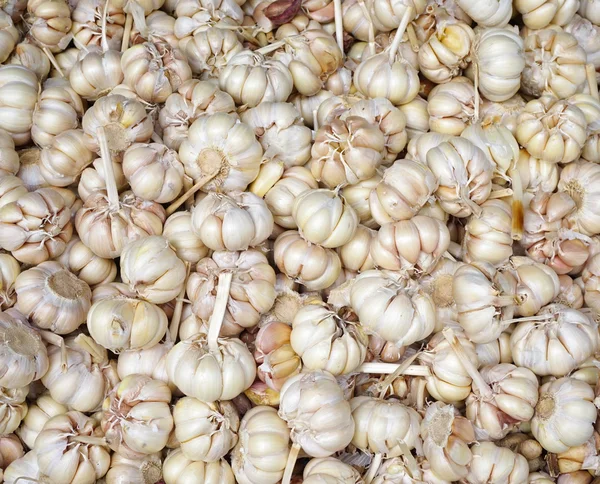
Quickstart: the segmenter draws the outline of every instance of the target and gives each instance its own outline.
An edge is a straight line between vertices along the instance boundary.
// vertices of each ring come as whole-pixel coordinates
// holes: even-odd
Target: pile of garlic
[[[600,459],[600,0],[5,0],[0,7],[0,482],[62,484],[418,484],[597,484]]]

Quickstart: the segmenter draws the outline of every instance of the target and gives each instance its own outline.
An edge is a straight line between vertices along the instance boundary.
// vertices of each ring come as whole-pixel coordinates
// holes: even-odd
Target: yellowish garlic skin
[[[91,484],[105,475],[110,465],[110,456],[108,447],[99,443],[87,443],[78,441],[77,438],[97,438],[102,441],[102,432],[96,420],[76,411],[71,411],[64,414],[53,417],[47,421],[36,440],[35,449],[40,472],[46,475],[53,482],[73,482],[76,476],[78,482]],[[71,446],[76,446],[78,450],[73,456],[70,450]]]
[[[314,457],[326,457],[343,448],[351,442],[355,427],[352,417],[350,404],[345,400],[342,391],[334,377],[330,373],[323,371],[312,371],[294,376],[285,383],[280,393],[281,398],[279,412],[280,417],[284,419],[292,429],[292,438],[305,452]],[[306,420],[305,415],[311,415],[312,419]]]
[[[11,307],[16,303],[17,297],[15,290],[15,282],[21,271],[21,268],[19,262],[9,254],[0,254],[0,310],[3,311]]]
[[[210,403],[220,400],[231,400],[250,387],[256,377],[256,366],[252,355],[243,342],[235,338],[219,339],[219,354],[213,354],[209,349],[205,334],[196,334],[192,339],[181,341],[172,348],[167,356],[166,366],[169,379],[187,396],[194,397],[206,403]]]
[[[173,418],[175,426],[175,433],[184,456],[192,460],[201,460],[205,462],[216,462],[226,455],[235,445],[238,439],[237,433],[240,423],[236,408],[231,402],[225,401],[209,404],[191,397],[184,397],[177,402],[173,409]]]
[[[35,73],[26,67],[15,65],[0,66],[0,85],[4,94],[0,104],[0,113],[4,114],[0,123],[0,128],[6,130],[12,137],[16,146],[22,146],[28,143],[31,138],[30,130],[33,123],[32,117],[38,97],[39,81]]]
[[[544,384],[540,389],[540,397],[531,424],[531,429],[534,436],[543,447],[550,452],[565,452],[571,447],[580,445],[587,441],[593,434],[593,423],[596,418],[596,409],[593,403],[594,391],[587,383],[569,377],[565,377]]]
[[[235,484],[236,480],[231,467],[226,460],[222,459],[218,461],[210,463],[206,463],[202,461],[193,461],[186,458],[179,448],[170,452],[164,461],[163,466],[163,478],[166,484],[184,484],[188,483],[209,484]]]
[[[92,294],[89,286],[58,262],[46,261],[20,274],[17,278],[15,285],[15,290],[17,294],[17,306],[19,310],[29,317],[34,324],[43,329],[49,329],[58,334],[67,334],[77,329],[85,320],[90,307]]]
[[[476,443],[472,448],[473,458],[466,481],[471,484],[477,484],[491,482],[503,482],[513,484],[525,482],[529,474],[529,466],[525,457],[506,448],[496,446],[493,442]]]
[[[231,463],[236,480],[241,484],[275,484],[281,480],[287,461],[290,443],[290,431],[285,421],[277,415],[277,410],[271,407],[258,405],[249,410],[241,420],[238,443],[232,453]]]

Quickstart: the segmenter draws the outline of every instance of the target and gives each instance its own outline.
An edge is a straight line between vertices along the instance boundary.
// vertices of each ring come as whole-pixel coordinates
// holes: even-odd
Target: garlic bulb
[[[427,165],[426,156],[429,150],[437,146],[443,142],[452,139],[452,136],[448,134],[431,131],[419,135],[412,139],[410,141],[407,147],[407,155],[408,159],[416,161],[425,166]],[[472,139],[471,141],[476,144]]]
[[[55,404],[63,404],[72,409],[84,412],[91,412],[99,409],[106,394],[118,381],[118,377],[115,364],[109,362],[106,350],[84,335],[80,335],[76,337],[69,337],[64,342],[64,347],[52,345],[48,350],[49,366],[47,373],[42,377],[42,383],[49,389],[53,402],[49,402],[51,409]]]
[[[193,36],[181,38],[179,45],[184,52],[191,68],[194,74],[202,74],[217,78],[220,70],[226,67],[232,58],[244,49],[236,34],[233,30],[223,29],[216,25],[204,27],[204,30],[193,32]],[[176,28],[175,33],[181,35],[177,28],[182,26],[184,17],[179,17],[176,21]]]
[[[600,65],[600,46],[598,41],[600,38],[600,26],[586,18],[579,15],[575,14],[567,24],[563,26],[564,30],[575,37],[582,48],[586,51],[587,57],[587,62],[592,64],[597,69]],[[579,3],[583,4],[590,0],[583,1]],[[580,9],[580,14],[583,14]],[[598,73],[595,77],[598,78]]]
[[[556,303],[565,305],[574,309],[579,309],[583,306],[584,300],[584,289],[579,286],[569,275],[559,275],[558,277],[560,284],[560,288],[558,296],[554,300]],[[593,308],[594,304],[587,302],[588,306]]]
[[[337,248],[337,252],[340,258],[342,264],[345,269],[359,272],[372,269],[375,267],[371,252],[371,248],[377,234],[375,231],[359,224],[355,233],[352,239],[341,247]]]
[[[540,160],[532,156],[525,150],[521,148],[517,165],[523,188],[526,193],[535,193],[540,191],[546,193],[551,193],[557,188],[559,177],[559,169],[558,164]]]
[[[195,263],[208,255],[209,250],[204,244],[201,239],[194,234],[192,230],[192,215],[188,212],[175,212],[166,220],[163,231],[163,235],[168,241],[170,245],[176,253],[178,258],[186,262]]]
[[[547,95],[531,101],[527,104],[518,119],[518,125],[516,133],[516,139],[532,156],[541,160],[556,163],[568,163],[578,159],[587,138],[587,122],[583,112],[574,104],[558,100],[551,96]]]
[[[16,45],[11,55],[6,63],[9,64],[20,65],[29,69],[35,73],[40,81],[45,80],[50,72],[51,65],[48,58],[40,47],[33,43],[25,42],[21,42]],[[58,58],[60,54],[57,56],[57,62],[59,62]]]
[[[305,452],[313,457],[327,457],[347,446],[351,442],[355,429],[355,425],[352,417],[350,404],[344,398],[342,390],[335,379],[330,373],[322,371],[313,371],[297,375],[287,380],[280,392],[280,400],[279,414],[288,424],[292,431],[292,436],[294,443],[302,447]]]
[[[151,103],[160,103],[165,102],[169,95],[176,91],[181,84],[192,78],[192,71],[183,54],[178,48],[172,48],[169,44],[162,42],[147,42],[130,47],[124,52],[121,58],[121,66],[124,76],[124,83],[134,90],[144,101]]]
[[[15,285],[15,290],[17,294],[17,307],[21,312],[29,317],[34,324],[41,328],[48,329],[58,334],[68,334],[75,330],[84,322],[91,303],[92,294],[89,286],[59,263],[52,261],[46,261],[21,273],[17,278]]]
[[[272,321],[262,326],[256,335],[254,357],[259,366],[257,372],[259,378],[267,384],[269,388],[279,391],[287,379],[299,373],[302,367],[302,361],[299,355],[295,352],[290,343],[292,328],[287,324],[277,321]]]
[[[401,56],[397,56],[391,63],[387,51],[368,57],[359,64],[354,72],[353,85],[358,92],[369,98],[386,98],[395,106],[408,103],[417,97],[420,84],[416,68]]]
[[[105,1],[96,2],[88,0],[85,0],[77,3],[72,13],[73,24],[71,30],[71,32],[78,45],[86,46],[103,46],[107,49],[120,50],[126,18],[125,14],[119,6],[111,5],[106,6]],[[102,19],[106,16],[106,23],[103,30]]]
[[[411,219],[428,201],[439,185],[435,176],[426,165],[409,159],[400,159],[395,161],[393,165],[385,170],[382,179],[369,196],[369,206],[372,215],[376,222],[382,225],[386,223]]]
[[[568,164],[561,172],[558,188],[559,193],[565,193],[569,195],[575,203],[575,208],[566,218],[567,223],[570,228],[579,232],[585,235],[594,235],[600,233],[600,219],[595,211],[592,207],[595,203],[597,196],[594,189],[597,177],[600,176],[600,166],[596,164],[583,161]]]
[[[378,454],[382,454],[385,458],[396,457],[403,454],[406,448],[411,449],[415,448],[420,449],[421,445],[419,436],[421,417],[415,410],[402,404],[396,400],[381,400],[373,397],[362,396],[353,398],[350,402],[355,428],[352,444],[362,451]],[[399,442],[405,444],[400,446]]]
[[[84,203],[88,200],[93,193],[100,190],[106,190],[106,181],[103,161],[101,158],[97,158],[92,162],[92,166],[88,166],[81,174],[77,190],[79,196]],[[116,186],[120,194],[128,188],[128,184],[123,173],[122,166],[119,157],[116,157],[119,162],[113,160],[111,164]]]
[[[471,50],[471,46],[475,38],[475,34],[467,23],[459,21],[437,22],[435,30],[425,43],[419,48],[418,57],[420,72],[428,79],[438,84],[450,81],[460,73],[467,65],[467,57]]]
[[[426,108],[428,115],[429,113],[428,125],[431,130],[436,132],[459,136],[468,124],[475,122],[475,94],[474,87],[471,81],[467,77],[458,76],[443,84],[436,85],[431,91],[427,99]]]
[[[110,465],[110,456],[97,421],[77,411],[71,411],[64,414],[53,417],[47,421],[36,439],[35,450],[40,472],[46,475],[53,482],[78,482],[91,484],[105,475]]]
[[[564,376],[577,367],[590,356],[596,352],[600,343],[598,338],[597,323],[589,316],[580,311],[557,304],[553,304],[543,308],[535,318],[526,318],[516,326],[511,336],[511,348],[514,361],[516,365],[531,369],[538,376],[552,375],[558,377]]]
[[[358,214],[360,223],[368,228],[375,229],[379,227],[379,225],[374,219],[372,215],[369,200],[371,191],[376,188],[382,178],[378,173],[375,176],[367,180],[363,180],[356,184],[343,187],[340,192],[346,201]],[[389,171],[389,167],[386,171]]]
[[[266,406],[255,406],[246,413],[241,421],[239,432],[239,440],[232,453],[231,463],[233,471],[237,480],[240,484],[276,484],[282,478],[289,451],[290,431],[285,421],[279,417],[276,409]]]
[[[173,410],[173,418],[175,426],[175,434],[183,454],[190,460],[209,462],[214,462],[219,460],[223,457],[234,447],[238,440],[237,433],[240,423],[236,408],[231,402],[225,401],[208,404],[190,396],[179,399]]]
[[[560,99],[564,99],[582,90],[586,82],[586,70],[585,65],[587,60],[585,51],[578,44],[576,38],[565,32],[549,28],[529,32],[524,41],[525,66],[522,78],[522,88],[525,93],[534,97],[538,97],[545,93],[549,93]]]
[[[461,402],[466,399],[471,391],[472,379],[462,363],[444,336],[442,332],[438,332],[430,339],[424,352],[418,356],[419,361],[431,369],[431,376],[426,378],[428,392],[436,400],[447,403]],[[473,364],[477,366],[477,355],[474,345],[459,328],[455,328],[454,333],[468,358]]]
[[[210,403],[220,400],[231,400],[250,387],[256,375],[256,367],[254,359],[244,343],[236,338],[218,339],[218,353],[214,352],[209,348],[206,335],[198,334],[189,339],[181,341],[172,348],[167,356],[166,364],[168,377],[186,396],[194,397],[206,403]]]
[[[587,441],[593,434],[593,423],[596,418],[597,411],[593,403],[594,391],[587,383],[571,378],[565,377],[544,384],[540,389],[540,397],[531,424],[531,429],[534,436],[543,447],[550,452],[565,452],[571,447],[580,445]]]
[[[433,299],[436,309],[436,332],[441,331],[444,321],[457,321],[457,310],[455,301],[453,295],[453,282],[455,273],[464,263],[450,259],[446,257],[442,257],[436,265],[426,274],[419,276],[419,282],[423,288]]]
[[[0,69],[0,87],[4,93],[0,101],[0,115],[1,113],[0,128],[8,132],[12,137],[16,146],[22,146],[28,143],[31,138],[30,130],[33,123],[33,112],[38,99],[39,81],[35,73],[27,68],[19,65],[2,65]]]
[[[56,402],[49,394],[45,393],[37,398],[34,403],[29,405],[28,411],[17,431],[18,436],[26,444],[29,449],[33,449],[37,437],[46,422],[52,417],[66,413],[68,409],[66,406]]]
[[[330,477],[334,479],[336,484],[354,484],[361,481],[360,475],[356,469],[349,465],[342,462],[336,458],[330,457],[324,458],[315,458],[310,460],[305,467],[303,473],[303,483],[308,484],[319,484],[323,482],[332,482]]]
[[[480,261],[488,262],[495,266],[503,265],[513,253],[511,230],[512,223],[511,208],[505,200],[493,199],[484,202],[481,206],[482,211],[480,215],[473,214],[465,226],[465,233],[463,241],[464,258],[465,262]]]
[[[398,271],[403,270],[414,270],[425,273],[429,272],[437,263],[441,257],[448,249],[450,242],[450,234],[445,224],[438,220],[428,216],[418,215],[411,219],[383,225],[379,230],[371,245],[371,255],[376,266],[385,269]]]
[[[56,259],[59,262],[82,281],[91,286],[95,286],[101,284],[109,283],[115,280],[117,273],[117,267],[113,259],[106,259],[96,256],[78,237],[74,236],[69,243],[63,254]]]
[[[4,470],[3,480],[8,484],[19,484],[22,480],[31,479],[35,481],[39,478],[48,479],[48,477],[40,473],[37,460],[36,452],[32,450],[22,457],[15,460]]]
[[[26,387],[20,388],[15,388],[11,389],[0,387],[0,434],[7,435],[13,432],[20,426],[21,422],[28,412],[28,406],[25,401],[30,387]]]
[[[428,112],[428,102],[419,96],[418,96],[409,102],[398,107],[404,114],[406,118],[406,130],[409,140],[413,139],[422,134],[426,133],[429,129],[430,116]]]
[[[154,484],[160,481],[162,477],[162,458],[161,453],[145,455],[141,458],[128,458],[114,452],[112,455],[110,468],[105,477],[106,484]]]
[[[23,457],[24,453],[23,445],[19,439],[15,434],[11,434],[4,437],[0,437],[0,476],[4,477],[3,474],[5,469],[14,461]]]
[[[0,248],[11,251],[12,255],[21,262],[32,264],[37,264],[60,255],[66,249],[66,243],[71,239],[73,228],[70,220],[71,213],[60,193],[50,188],[41,188],[35,191],[24,194],[17,201],[6,204],[0,208]]]
[[[273,229],[273,218],[264,201],[252,193],[246,192],[233,192],[228,195],[211,192],[196,205],[192,212],[192,232],[209,248],[213,250],[227,250],[231,251],[242,250],[258,246],[268,238]]]
[[[27,2],[27,9],[29,16],[30,29],[29,33],[38,44],[52,52],[58,53],[67,47],[71,39],[69,34],[72,25],[70,8],[67,2],[63,0],[41,0],[34,2]]]
[[[42,174],[41,163],[41,156],[42,150],[38,148],[29,148],[19,151],[19,158],[20,166],[16,175],[20,178],[25,186],[29,191],[33,191],[39,188],[44,188],[52,186],[45,180]]]
[[[9,254],[0,254],[0,311],[3,311],[13,306],[17,299],[15,289],[15,282],[21,271],[19,262]]]
[[[373,270],[360,273],[352,282],[349,289],[349,304],[358,315],[359,320],[367,332],[372,332],[397,346],[405,346],[426,338],[433,330],[435,323],[435,306],[430,296],[415,281],[405,280],[397,273]]]
[[[472,0],[456,0],[457,6],[464,10],[464,14],[473,19],[478,25],[486,27],[503,27],[510,21],[512,14],[512,2],[504,0],[495,1],[489,0],[479,3]]]
[[[49,146],[45,147],[41,152],[40,157],[40,172],[44,179],[50,184],[55,187],[65,187],[74,183],[81,174],[93,161],[93,153],[85,147],[83,131],[75,129],[63,130],[53,138]]]
[[[71,47],[55,55],[56,62],[61,71],[60,73],[53,65],[49,75],[52,78],[64,77],[68,78],[79,57],[80,50],[74,47]],[[42,80],[44,76],[40,76],[41,66],[37,66],[35,69],[31,67],[30,68],[38,73],[38,77]],[[44,53],[41,54],[46,57]],[[48,63],[50,65],[49,60]]]
[[[502,102],[496,102],[485,100],[484,99],[480,107],[480,120],[485,126],[493,123],[502,125],[508,129],[514,136],[517,126],[517,119],[526,103],[524,99],[518,94]]]
[[[481,443],[477,443],[471,447],[473,457],[466,480],[470,484],[481,484],[494,482],[512,484],[523,483],[529,477],[529,467],[526,458],[520,454],[513,452],[508,448],[500,447],[491,442],[485,442]]]
[[[195,271],[190,274],[187,284],[186,291],[193,305],[193,312],[204,321],[208,321],[214,309],[216,302],[216,291],[219,277],[226,273],[232,273],[232,279],[221,331],[221,336],[238,336],[244,329],[253,327],[258,324],[261,316],[271,309],[275,300],[275,271],[269,266],[266,256],[257,250],[248,250],[239,252],[214,252],[211,258],[202,259],[198,264]]]
[[[127,376],[134,374],[140,374],[149,376],[156,380],[160,380],[168,384],[170,389],[174,391],[175,387],[169,380],[166,374],[166,356],[168,352],[174,345],[170,340],[163,343],[159,343],[147,349],[125,351],[119,354],[117,362],[117,371],[120,378],[123,379]]]
[[[522,16],[524,24],[531,29],[542,29],[547,27],[551,24],[554,25],[563,26],[571,20],[579,7],[579,2],[572,0],[563,0],[559,2],[549,1],[534,2],[530,0],[516,0],[515,7]]]
[[[297,231],[286,231],[277,237],[274,248],[274,257],[276,265],[280,271],[304,285],[308,290],[317,290],[324,289],[332,285],[337,279],[341,271],[341,262],[338,255],[334,250],[322,247],[316,244],[312,244],[304,239]]]
[[[19,31],[15,28],[14,23],[10,16],[3,10],[0,14],[0,62],[3,63],[7,60],[20,38]]]
[[[427,409],[421,425],[421,435],[423,439],[423,452],[430,464],[432,471],[441,478],[450,481],[454,481],[466,478],[469,472],[469,466],[473,459],[473,454],[467,445],[475,440],[474,430],[470,422],[465,418],[460,416],[454,406],[444,404],[440,402],[434,402]]]
[[[193,461],[186,458],[179,448],[170,452],[164,461],[163,466],[163,477],[165,484],[184,484],[188,483],[203,484],[237,484],[231,467],[226,460],[222,459],[219,461],[208,463],[200,461]]]
[[[200,117],[190,127],[187,139],[183,141],[179,149],[179,155],[185,169],[185,173],[196,181],[205,176],[213,177],[204,186],[204,190],[214,190],[219,189],[226,192],[244,190],[258,175],[263,154],[263,150],[260,144],[256,139],[253,129],[248,125],[239,121],[234,114],[216,113],[211,115]]]
[[[545,306],[553,301],[560,293],[561,283],[556,273],[552,268],[525,257],[512,257],[510,263],[510,269],[512,273],[517,280],[516,294],[520,295],[522,299],[516,309],[516,314],[523,316],[532,316],[540,311]]]
[[[90,101],[94,101],[106,95],[116,86],[122,83],[124,78],[123,72],[121,66],[121,53],[114,50],[108,50],[104,52],[99,49],[88,48],[90,49],[80,52],[79,57],[69,74],[69,81],[73,89],[84,98]]]
[[[254,108],[263,102],[285,102],[293,90],[294,82],[289,69],[280,61],[267,58],[258,51],[242,50],[229,59],[226,66],[219,74],[219,84],[221,89],[230,94],[238,105],[246,105]]]
[[[0,208],[12,202],[16,202],[18,200],[24,195],[28,194],[28,190],[20,177],[11,175],[8,175],[0,177]]]
[[[494,167],[493,163],[485,156],[484,152],[468,140],[463,138],[452,138],[429,150],[426,157],[428,166],[438,180],[439,185],[435,194],[445,212],[458,217],[464,217],[481,212],[479,205],[486,201],[491,192]]]
[[[268,160],[273,160],[282,162],[286,168],[303,165],[310,159],[312,135],[311,130],[303,124],[300,114],[293,104],[289,103],[263,102],[258,106],[241,113],[241,120],[253,128],[265,152],[264,156]]]
[[[125,295],[117,290],[102,296],[100,291],[104,291],[104,286],[98,286],[94,292],[93,304],[87,315],[87,326],[91,336],[99,344],[105,348],[117,353],[125,350],[149,348],[158,343],[165,334],[168,322],[164,311],[154,304],[134,298],[134,294],[125,289]],[[114,321],[119,321],[116,327]]]
[[[0,375],[0,386],[8,388],[21,388],[29,385],[32,381],[40,379],[46,372],[49,364],[46,348],[38,332],[30,326],[27,318],[15,309],[11,308],[4,312],[0,312],[0,326],[2,330],[0,334]]]
[[[293,320],[290,341],[293,350],[302,358],[303,366],[308,370],[324,370],[335,376],[351,373],[357,369],[365,360],[367,351],[368,339],[361,326],[346,320],[323,303],[306,305],[299,310]]]
[[[0,178],[9,175],[16,175],[20,168],[19,156],[15,149],[15,144],[9,132],[3,129],[0,129]]]
[[[484,383],[488,385],[491,392],[481,393],[477,391],[470,394],[466,401],[466,416],[473,424],[477,435],[484,438],[499,439],[505,436],[520,422],[529,422],[534,414],[534,409],[538,401],[538,378],[531,370],[510,364],[500,364],[481,368],[480,373]]]
[[[171,400],[171,392],[167,384],[144,375],[133,374],[126,377],[116,386],[105,400],[102,407],[102,427],[108,445],[116,452],[127,457],[135,457],[160,451],[166,446],[169,435],[173,427],[173,420],[169,404]]]
[[[600,257],[597,253],[587,262],[583,271],[581,281],[583,283],[584,295],[584,299],[587,306],[597,311],[600,306]]]
[[[149,236],[130,243],[124,248],[120,258],[121,278],[138,297],[155,304],[165,303],[177,297],[185,283],[186,275],[185,264],[177,257],[175,252],[170,247],[167,239],[161,236]]]

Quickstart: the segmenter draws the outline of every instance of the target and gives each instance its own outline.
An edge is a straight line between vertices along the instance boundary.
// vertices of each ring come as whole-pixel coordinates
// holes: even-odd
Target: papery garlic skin
[[[469,484],[481,484],[494,482],[511,484],[524,483],[529,475],[529,467],[526,458],[519,453],[515,453],[507,448],[500,447],[491,442],[478,443],[471,447],[473,458],[466,480]]]
[[[17,299],[15,288],[15,282],[21,271],[19,262],[9,254],[0,254],[0,311],[3,311],[13,306]]]
[[[409,449],[420,448],[421,444],[419,436],[421,417],[415,410],[394,400],[381,400],[371,397],[362,396],[353,398],[350,402],[355,428],[352,444],[364,452],[379,453],[387,458],[396,457],[403,454],[403,450],[397,441],[402,441]]]
[[[35,73],[40,81],[46,80],[50,72],[51,65],[48,58],[40,47],[33,43],[25,42],[21,42],[16,45],[13,50],[11,55],[7,60],[6,64],[20,65],[29,69]],[[60,66],[60,60],[61,54],[55,55]],[[69,51],[74,50],[78,53],[78,49],[66,49]]]
[[[17,484],[25,479],[32,479],[36,481],[40,478],[48,479],[48,477],[40,473],[37,461],[37,456],[34,450],[29,450],[24,456],[13,461],[4,471],[3,480],[8,484]]]
[[[30,130],[33,123],[32,118],[38,96],[39,82],[35,73],[27,68],[16,65],[2,65],[0,69],[0,86],[4,92],[0,103],[0,114],[2,114],[2,121],[0,121],[0,128],[6,130],[12,137],[17,147],[27,144],[31,138]]]
[[[256,375],[256,366],[252,355],[243,342],[234,338],[219,340],[219,354],[214,354],[209,350],[205,335],[199,334],[190,339],[182,341],[175,345],[167,356],[166,364],[168,377],[185,395],[196,398],[206,403],[210,403],[220,400],[231,400],[250,387]]]
[[[236,408],[231,402],[225,401],[208,404],[191,397],[184,397],[179,400],[173,409],[173,418],[175,426],[175,433],[183,454],[188,458],[195,461],[214,462],[219,460],[223,457],[234,447],[238,440],[237,433],[240,423]]]
[[[517,119],[526,103],[526,102],[518,93],[507,100],[500,102],[496,102],[484,100],[480,107],[480,119],[483,124],[488,124],[493,123],[500,124],[508,129],[514,136],[517,126]]]
[[[34,449],[35,440],[46,422],[54,416],[66,413],[68,410],[67,406],[61,404],[55,401],[47,392],[37,398],[34,403],[29,405],[28,411],[16,433],[29,449]]]
[[[325,305],[311,304],[303,307],[297,312],[292,323],[292,330],[290,336],[290,342],[293,349],[302,359],[304,367],[309,370],[324,370],[336,376],[353,372],[364,362],[367,352],[368,339],[361,326],[345,321]]]
[[[586,383],[569,377],[565,377],[544,384],[540,389],[540,397],[531,424],[532,432],[534,436],[547,451],[557,453],[566,451],[571,447],[583,444],[593,435],[593,423],[596,418],[596,409],[593,403],[594,393],[591,387]]]
[[[16,175],[21,179],[26,188],[30,191],[36,190],[39,188],[44,188],[52,186],[45,179],[42,174],[41,157],[42,150],[38,148],[27,148],[20,151],[19,156],[20,167]]]
[[[239,441],[232,453],[232,469],[239,484],[275,484],[282,478],[289,452],[290,432],[285,421],[278,416],[277,412],[274,408],[265,406],[255,406],[246,413],[241,421],[239,433]]]
[[[186,290],[188,296],[192,302],[192,310],[198,317],[207,322],[210,318],[216,303],[216,292],[219,276],[224,273],[232,272],[232,280],[224,318],[220,332],[221,336],[237,336],[245,329],[252,328],[258,324],[261,316],[271,309],[274,303],[276,295],[275,288],[275,272],[269,265],[266,256],[257,250],[247,250],[249,251],[233,252],[220,251],[214,252],[211,258],[202,259],[196,267],[196,271],[191,273],[187,281]]]
[[[78,482],[91,484],[105,475],[110,465],[110,457],[108,448],[101,444],[80,442],[77,438],[94,437],[101,437],[102,434],[96,420],[76,411],[71,411],[62,415],[58,415],[49,419],[36,439],[35,450],[40,472],[48,476],[51,482]]]
[[[428,274],[424,274],[419,277],[419,282],[425,291],[431,295],[436,308],[436,332],[441,331],[444,321],[457,321],[457,309],[455,300],[453,296],[453,285],[454,277],[458,269],[465,264],[443,256],[435,266],[430,270]]]
[[[306,241],[297,231],[287,231],[278,236],[275,242],[274,253],[275,262],[280,271],[299,282],[310,290],[320,290],[331,286],[337,279],[341,271],[341,261],[335,251]]]
[[[559,304],[552,304],[542,309],[538,315],[545,318],[538,321],[525,321],[518,324],[511,335],[511,348],[515,364],[531,369],[538,376],[552,375],[556,377],[564,376],[577,367],[591,355],[596,352],[600,344],[598,335],[597,324],[591,317],[577,310],[566,307]]]
[[[163,464],[163,478],[166,484],[185,484],[189,483],[204,484],[235,484],[236,482],[231,468],[227,461],[223,459],[219,461],[208,463],[200,461],[191,461],[184,456],[180,449],[170,451]]]
[[[17,279],[15,285],[18,309],[30,318],[32,322],[41,328],[50,330],[58,334],[68,334],[75,330],[84,322],[91,303],[92,292],[86,283],[74,275],[58,262],[46,261],[20,274]]]
[[[303,471],[303,482],[307,484],[319,484],[324,481],[331,482],[330,476],[336,483],[343,484],[353,484],[360,481],[361,477],[357,470],[335,458],[331,457],[315,458],[309,461]]]
[[[171,392],[167,384],[144,375],[133,374],[126,377],[116,386],[105,400],[102,407],[102,427],[107,443],[114,451],[126,456],[135,457],[160,451],[165,447],[174,424],[169,404],[171,400]]]

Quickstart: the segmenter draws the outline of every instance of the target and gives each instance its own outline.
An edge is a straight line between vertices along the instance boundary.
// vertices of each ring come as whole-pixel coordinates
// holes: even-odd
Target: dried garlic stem
[[[398,445],[405,459],[406,467],[410,470],[412,477],[416,480],[421,478],[421,473],[418,465],[416,460],[412,454],[409,448],[403,440],[398,440]]]
[[[383,398],[387,389],[398,376],[402,374],[410,367],[412,362],[416,359],[419,353],[416,354],[406,359],[405,361],[398,365],[397,369],[386,377],[378,386],[380,391],[380,398]]]
[[[67,353],[63,338],[56,334],[46,330],[39,330],[41,336],[43,340],[51,344],[60,348],[61,352],[61,369],[64,373],[67,369]]]
[[[368,10],[366,6],[362,0],[359,0],[359,5],[368,22],[368,43],[367,47],[368,51],[367,52],[370,57],[375,55],[375,34],[374,25],[371,18]]]
[[[127,13],[125,25],[123,35],[121,48],[121,52],[124,52],[129,46],[131,34],[133,23],[133,17],[131,13]]]
[[[473,65],[474,73],[473,71],[474,93],[474,118],[473,123],[477,123],[479,119],[480,96],[479,89],[479,70],[478,63],[474,61]]]
[[[491,199],[499,199],[511,196],[513,195],[513,191],[510,187],[505,189],[501,189],[497,190],[491,192],[489,198],[488,196],[488,200]]]
[[[56,59],[52,52],[46,47],[42,47],[42,50],[44,53],[48,58],[53,66],[60,75],[60,76],[64,78],[65,76]]]
[[[71,439],[69,440],[85,444],[92,445],[106,446],[108,444],[104,438],[99,437],[80,435],[75,436],[69,438]]]
[[[376,453],[373,458],[370,464],[368,472],[365,476],[364,479],[365,484],[370,484],[374,478],[381,464],[382,460],[382,453]]]
[[[109,51],[109,48],[106,31],[107,31],[107,23],[108,11],[110,0],[106,0],[105,5],[103,10],[101,26],[102,33],[101,40],[101,45],[103,52]]]
[[[281,484],[290,484],[291,479],[293,471],[301,446],[296,443],[294,443],[289,453],[284,472],[281,482]]]
[[[597,100],[600,100],[600,97],[598,88],[598,84],[596,78],[596,72],[595,68],[593,64],[586,64],[586,71],[587,81],[589,86],[590,94],[593,97]]]
[[[402,38],[407,26],[410,21],[410,18],[413,14],[413,7],[407,7],[395,34],[394,39],[390,48],[389,57],[389,63],[393,65],[396,53],[400,45]]]
[[[109,204],[111,210],[118,210],[119,206],[119,198],[111,156],[107,138],[103,127],[98,127],[96,133],[100,149],[100,153],[105,173],[105,180]]]
[[[220,171],[220,167],[212,173],[208,175],[202,177],[189,189],[180,197],[171,204],[166,210],[166,216],[168,217],[173,213],[184,203],[205,185],[211,181]]]
[[[509,169],[508,174],[511,179],[512,195],[512,239],[517,241],[521,240],[523,233],[524,214],[523,201],[523,190],[522,183],[519,171],[515,164],[511,169]]]
[[[343,30],[342,5],[341,0],[334,0],[334,9],[335,25],[336,37],[337,43],[342,53],[344,53]]]
[[[209,326],[207,338],[209,349],[213,354],[219,354],[218,340],[220,331],[224,318],[230,291],[231,283],[233,274],[230,272],[222,272],[219,276],[217,291],[213,312],[209,320]]]
[[[402,364],[377,362],[366,362],[357,368],[356,372],[362,373],[385,374],[391,374],[397,371],[398,367]],[[410,365],[397,375],[418,376],[432,376],[428,368],[420,365]]]
[[[414,52],[418,52],[419,50],[419,44],[415,31],[414,26],[411,22],[407,27],[407,32],[409,40],[409,41]]]
[[[173,314],[170,324],[169,329],[169,334],[172,341],[176,341],[178,335],[179,327],[181,319],[183,307],[183,303],[185,295],[186,289],[186,283],[184,282],[180,292],[176,300],[176,303]],[[190,266],[189,262],[185,262],[186,270],[186,274],[185,281],[187,281],[190,271]]]
[[[491,389],[467,355],[464,349],[456,337],[452,328],[446,327],[443,331],[443,335],[449,343],[452,349],[473,381],[473,385],[483,398],[491,400],[493,397],[493,393]]]
[[[92,358],[93,362],[103,362],[106,358],[105,354],[103,354],[102,349],[92,338],[83,334],[81,334],[76,337],[74,341],[83,349],[89,353]]]
[[[286,39],[281,40],[267,45],[266,46],[256,50],[254,52],[262,55],[266,55],[278,49],[284,45],[286,44],[287,40],[298,36],[291,36]]]

